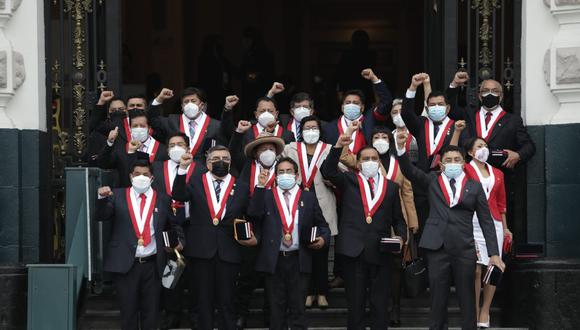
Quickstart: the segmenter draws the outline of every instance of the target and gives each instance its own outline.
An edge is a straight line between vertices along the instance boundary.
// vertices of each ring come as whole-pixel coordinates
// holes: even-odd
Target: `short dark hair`
[[[343,103],[347,96],[351,95],[355,95],[359,97],[361,101],[362,104],[365,104],[365,95],[363,91],[359,89],[353,89],[346,91],[343,95],[342,102],[340,103]]]
[[[190,95],[197,95],[197,96],[202,102],[206,103],[207,99],[205,91],[203,89],[195,87],[187,87],[182,91],[180,100],[183,102],[183,98]]]
[[[304,92],[300,92],[293,95],[290,102],[290,108],[294,108],[294,104],[302,102],[304,101],[308,101],[311,108],[311,109],[314,108],[314,100],[308,93]]]
[[[313,121],[317,122],[319,129],[320,133],[320,137],[319,140],[323,140],[322,135],[323,135],[322,126],[321,122],[319,118],[313,115],[311,115],[303,118],[300,122],[300,130],[299,128],[300,134],[300,141],[296,141],[299,142],[303,142],[303,128],[306,122]]]
[[[131,163],[130,168],[130,173],[132,173],[134,171],[135,167],[145,167],[149,168],[150,172],[153,173],[152,166],[148,159],[138,159]]]
[[[142,110],[136,110],[138,111],[133,111],[129,114],[130,122],[131,125],[131,121],[135,118],[141,117],[145,117],[147,118],[147,122],[149,123],[149,119],[146,112]]]
[[[284,162],[288,162],[291,163],[296,174],[300,173],[299,172],[298,164],[291,158],[287,157],[281,157],[277,162],[275,166],[275,172],[277,173],[278,168],[280,164]]]
[[[265,102],[269,102],[273,103],[274,106],[277,110],[277,103],[274,98],[271,98],[267,96],[263,96],[259,98],[258,98],[256,102],[256,108],[258,107],[259,103],[263,101]]]
[[[393,146],[396,142],[391,130],[390,130],[385,126],[377,126],[375,127],[374,127],[371,133],[371,137],[370,142],[372,145],[372,140],[375,135],[381,133],[385,134],[388,136],[389,146],[389,151],[393,150]]]
[[[447,97],[445,93],[441,91],[435,90],[436,91],[432,91],[428,96],[426,102],[427,100],[427,104],[431,98],[439,97],[443,97],[446,104],[449,104]]]
[[[357,152],[356,157],[357,160],[360,160],[361,155],[364,150],[366,150],[370,149],[374,150],[380,155],[378,151],[378,150],[371,145],[367,145],[362,148]]]
[[[216,151],[226,151],[230,152],[230,151],[226,146],[220,145],[216,145],[210,148],[206,151],[206,158],[209,157],[210,154]]]
[[[147,99],[144,94],[131,94],[133,95],[129,95],[126,99],[126,104],[131,99],[137,98],[142,99],[145,101],[145,105],[147,105]]]
[[[189,138],[185,133],[181,132],[175,132],[171,134],[168,137],[166,142],[168,146],[170,140],[175,137],[182,137],[184,140],[187,146],[189,147],[190,143]]]
[[[487,141],[484,138],[480,137],[473,137],[464,142],[463,148],[465,153],[465,157],[466,161],[471,161],[472,158],[468,153],[474,146],[477,141],[480,140],[484,141],[487,145]]]
[[[112,99],[108,101],[107,106],[107,110],[109,109],[112,103],[116,101],[120,101],[123,102],[123,103],[126,108],[126,104],[125,102],[122,98],[118,97],[113,97]]]
[[[457,146],[453,145],[448,145],[443,147],[442,147],[439,153],[440,158],[443,159],[444,155],[450,152],[456,152],[460,153],[463,159],[465,160],[465,153],[463,149]]]

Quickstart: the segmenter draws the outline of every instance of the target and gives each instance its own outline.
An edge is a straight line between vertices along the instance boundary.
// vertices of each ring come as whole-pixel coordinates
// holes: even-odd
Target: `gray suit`
[[[452,274],[455,283],[462,315],[462,329],[476,329],[474,276],[476,263],[476,252],[474,244],[472,218],[476,212],[485,238],[488,251],[490,256],[499,255],[495,230],[485,193],[480,183],[471,179],[462,187],[461,198],[455,206],[450,207],[438,182],[438,173],[426,173],[413,166],[405,154],[399,157],[401,171],[412,183],[414,188],[421,189],[427,191],[430,210],[420,242],[420,247],[425,249],[428,263],[431,298],[430,329],[447,329],[447,303]]]

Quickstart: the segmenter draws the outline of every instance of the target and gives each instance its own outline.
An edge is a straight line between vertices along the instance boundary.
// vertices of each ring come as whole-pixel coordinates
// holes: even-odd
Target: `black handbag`
[[[403,277],[404,290],[407,296],[411,298],[415,297],[425,292],[427,285],[427,270],[425,260],[417,256],[417,245],[414,238],[414,234],[410,233],[407,248],[410,255],[410,261],[405,263],[403,273],[404,273]]]

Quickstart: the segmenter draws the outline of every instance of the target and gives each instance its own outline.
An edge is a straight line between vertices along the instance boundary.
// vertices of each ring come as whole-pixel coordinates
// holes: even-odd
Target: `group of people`
[[[371,83],[378,101],[370,104],[359,89],[342,93],[341,117],[329,122],[318,120],[313,98],[303,91],[292,96],[288,115],[280,115],[276,97],[285,87],[276,81],[268,92],[256,101],[253,120],[233,121],[239,99],[236,95],[226,96],[220,120],[206,115],[207,97],[201,88],[185,88],[180,95],[182,113],[162,116],[163,103],[174,96],[174,91],[164,88],[151,103],[140,95],[118,100],[112,91],[103,91],[91,119],[89,162],[118,173],[118,187],[99,187],[96,220],[113,222],[111,236],[105,253],[104,270],[111,272],[120,304],[123,329],[157,329],[164,310],[163,328],[173,327],[183,308],[180,303],[184,286],[190,290],[190,311],[199,329],[244,329],[252,292],[263,283],[265,290],[265,318],[271,329],[308,328],[305,309],[316,304],[321,308],[327,307],[329,245],[334,241],[334,276],[344,281],[348,311],[348,329],[364,329],[368,321],[371,329],[383,329],[400,324],[402,252],[413,235],[427,261],[431,300],[430,329],[447,329],[447,298],[453,281],[460,304],[463,330],[489,326],[489,310],[495,287],[485,285],[480,309],[481,268],[492,265],[504,270],[501,254],[503,237],[511,237],[506,218],[506,182],[514,167],[533,156],[535,148],[519,117],[502,109],[503,92],[501,84],[493,80],[482,81],[478,95],[481,106],[475,109],[462,106],[460,89],[470,80],[466,72],[457,72],[445,92],[431,91],[427,73],[415,74],[402,99],[394,99],[386,84],[369,68],[360,75]],[[186,270],[175,290],[162,289],[161,278],[167,259],[174,258],[172,248],[182,252],[186,259]],[[421,85],[426,89],[423,114],[415,114],[415,93]],[[234,222],[249,222],[250,234],[243,238],[235,233]],[[177,243],[168,250],[163,232],[177,236]],[[398,249],[385,249],[385,241],[398,242]],[[367,299],[370,306],[370,320],[365,320]]]

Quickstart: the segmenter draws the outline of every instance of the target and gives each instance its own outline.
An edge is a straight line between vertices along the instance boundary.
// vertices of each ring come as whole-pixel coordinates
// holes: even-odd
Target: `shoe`
[[[486,322],[478,322],[477,325],[478,328],[490,328],[490,317],[488,317],[488,321]]]
[[[309,296],[311,295],[307,296],[305,303],[305,307],[307,308],[311,308],[313,304],[314,298],[314,296]]]
[[[400,305],[393,305],[392,308],[390,316],[390,326],[393,327],[399,327],[401,326],[400,315]]]
[[[328,308],[329,304],[326,298],[326,296],[322,295],[318,295],[317,302],[317,304],[320,309],[324,309]]]
[[[239,316],[236,320],[236,329],[239,330],[243,330],[246,326],[246,318],[243,316]]]
[[[180,326],[180,314],[177,312],[167,312],[163,318],[161,322],[160,330],[166,330],[170,329],[179,328]]]
[[[344,280],[340,277],[337,276],[328,284],[330,288],[334,288],[343,287],[344,285]]]

